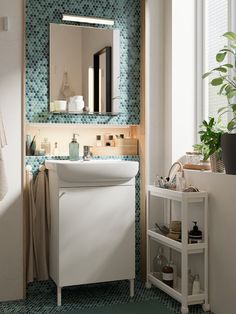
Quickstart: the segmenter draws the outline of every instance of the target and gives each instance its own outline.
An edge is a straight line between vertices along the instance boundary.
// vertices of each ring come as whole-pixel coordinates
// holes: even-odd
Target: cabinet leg
[[[145,284],[146,289],[151,289],[152,285],[148,280],[147,280]]]
[[[210,304],[204,303],[202,306],[203,311],[206,312],[210,311]]]
[[[61,306],[61,302],[62,304],[61,299],[61,287],[57,287],[57,306]]]
[[[188,307],[182,306],[181,309],[181,313],[184,314],[188,314],[189,312],[189,311]]]
[[[133,298],[134,296],[134,279],[131,279],[130,282],[130,297]]]

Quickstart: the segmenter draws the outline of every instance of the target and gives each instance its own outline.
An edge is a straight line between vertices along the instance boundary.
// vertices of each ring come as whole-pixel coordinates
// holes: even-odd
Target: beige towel
[[[2,153],[2,148],[7,144],[6,139],[3,123],[1,112],[0,113],[0,201],[3,199],[6,194],[8,189],[6,176],[4,164]]]
[[[27,165],[26,170],[26,190],[25,197],[28,197],[25,201],[25,218],[26,224],[25,222],[26,230],[26,270],[27,282],[33,282],[36,277],[36,263],[35,244],[35,240],[34,233],[36,217],[36,211],[34,199],[34,189],[33,182],[32,167]]]
[[[49,243],[50,221],[49,193],[48,179],[45,172],[45,166],[40,166],[40,171],[36,178],[35,182],[34,191],[35,198],[36,216],[34,233],[35,241],[36,268],[36,278],[39,280],[47,280],[49,277]]]

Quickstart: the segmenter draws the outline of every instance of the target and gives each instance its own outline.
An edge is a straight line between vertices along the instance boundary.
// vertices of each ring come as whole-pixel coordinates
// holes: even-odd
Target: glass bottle
[[[59,155],[58,144],[56,141],[54,144],[53,154],[54,156],[58,156]]]
[[[69,145],[69,157],[70,161],[78,161],[79,159],[79,142],[78,144],[77,140],[75,136],[78,134],[73,134],[72,142]]]
[[[167,285],[172,288],[173,288],[174,278],[174,273],[173,269],[170,264],[167,264],[167,265],[163,267],[162,272],[162,277],[163,277],[162,281]]]
[[[47,138],[44,138],[44,142],[41,143],[41,149],[44,149],[45,150],[45,154],[48,155],[50,155],[51,151],[51,146],[50,141],[49,143]]]
[[[169,264],[173,269],[173,288],[177,288],[177,265],[172,261],[171,260]]]
[[[191,295],[192,293],[193,284],[194,278],[191,273],[191,271],[189,268],[188,273],[188,294]]]
[[[158,249],[158,252],[153,261],[153,274],[157,279],[162,280],[162,271],[163,267],[167,264],[167,260],[165,256],[163,254],[163,247],[160,246]]]
[[[199,275],[195,275],[194,278],[192,292],[193,295],[195,295],[200,293],[200,280]]]

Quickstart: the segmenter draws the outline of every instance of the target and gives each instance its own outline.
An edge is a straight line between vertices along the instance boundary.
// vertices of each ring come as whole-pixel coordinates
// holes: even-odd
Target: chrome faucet
[[[83,149],[84,153],[83,151],[83,160],[86,161],[90,161],[92,157],[92,153],[90,149],[93,147],[91,146],[84,146]]]

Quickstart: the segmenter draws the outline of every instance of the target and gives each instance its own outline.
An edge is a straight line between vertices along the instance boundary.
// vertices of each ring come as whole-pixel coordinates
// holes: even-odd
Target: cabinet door
[[[61,286],[100,282],[127,279],[133,279],[135,276],[135,190],[134,186],[111,186],[109,187],[96,187],[70,188],[60,189],[59,217],[59,282]]]

